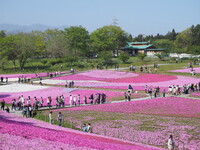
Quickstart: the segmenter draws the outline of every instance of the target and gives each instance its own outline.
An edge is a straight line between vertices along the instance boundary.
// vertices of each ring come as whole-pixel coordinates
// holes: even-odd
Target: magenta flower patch
[[[162,115],[165,116],[176,116],[191,117],[195,117],[200,118],[200,101],[198,100],[184,98],[174,97],[164,97],[166,98],[147,99],[147,100],[118,103],[114,103],[101,105],[87,106],[75,108],[69,108],[66,110],[74,110],[83,111],[87,110],[91,111],[98,111],[126,113],[148,114]]]
[[[186,68],[186,69],[172,70],[169,72],[176,72],[189,73],[191,72],[191,68]],[[194,69],[196,73],[200,73],[200,67],[196,67],[198,68],[193,68],[193,71]]]
[[[17,116],[0,111],[1,114],[0,119],[1,123],[0,124],[0,137],[1,147],[6,150],[12,148],[17,149],[30,148],[30,146],[34,146],[35,149],[48,149],[50,148],[58,150],[59,149],[64,149],[64,148],[73,150],[80,149],[86,150],[87,149],[91,150],[93,149],[97,149],[114,150],[112,149],[121,150],[128,150],[132,149],[139,150],[155,150],[161,148],[157,148],[140,144],[136,144],[131,142],[126,142],[122,140],[107,137],[91,134],[86,133],[53,125],[43,122],[32,119],[27,119]],[[50,145],[48,147],[45,143],[45,140]],[[13,141],[16,144],[13,147]]]

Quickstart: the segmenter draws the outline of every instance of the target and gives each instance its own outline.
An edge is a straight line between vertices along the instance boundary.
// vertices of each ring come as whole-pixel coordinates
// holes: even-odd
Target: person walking
[[[53,124],[53,122],[52,111],[49,113],[49,123],[52,124]]]
[[[128,87],[127,93],[128,92],[132,93],[133,92],[133,88],[130,84]]]
[[[12,101],[12,105],[11,110],[16,110],[16,99],[13,99]]]
[[[164,88],[163,90],[162,94],[163,92],[163,97],[165,97],[166,92]]]
[[[59,112],[58,117],[58,122],[59,126],[61,126],[63,117],[61,113],[62,112]]]
[[[127,100],[130,101],[131,101],[131,94],[130,90],[127,94]]]
[[[86,105],[87,103],[87,98],[88,97],[84,96],[83,100]]]
[[[5,101],[4,98],[1,102],[1,110],[3,110],[4,112],[5,106]]]
[[[73,99],[73,105],[76,106],[77,104],[76,103],[77,99],[76,94]]]
[[[79,93],[77,98],[78,100],[78,106],[80,106],[80,98],[81,100],[80,95]]]
[[[73,98],[71,94],[70,96],[69,101],[69,103],[71,107],[73,103],[72,102]]]

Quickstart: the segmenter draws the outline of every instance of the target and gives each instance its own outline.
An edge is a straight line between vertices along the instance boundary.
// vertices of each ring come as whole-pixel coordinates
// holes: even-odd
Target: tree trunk
[[[12,60],[14,67],[15,71],[16,69],[16,61],[14,60]]]

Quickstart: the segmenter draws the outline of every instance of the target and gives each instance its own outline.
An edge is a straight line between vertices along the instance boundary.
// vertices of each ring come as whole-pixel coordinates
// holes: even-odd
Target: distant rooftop
[[[127,42],[128,45],[145,45],[150,44],[150,42]]]

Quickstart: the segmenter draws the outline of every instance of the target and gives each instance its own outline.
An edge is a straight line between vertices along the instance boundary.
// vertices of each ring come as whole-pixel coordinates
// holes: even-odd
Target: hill
[[[51,26],[39,24],[28,25],[24,25],[8,24],[0,24],[0,30],[4,30],[6,33],[7,34],[13,34],[21,32],[26,32],[26,33],[30,32],[34,30],[35,31],[44,31],[48,29],[56,29],[56,28],[60,30],[65,29],[63,28],[67,28],[67,26],[66,25],[62,26]]]

